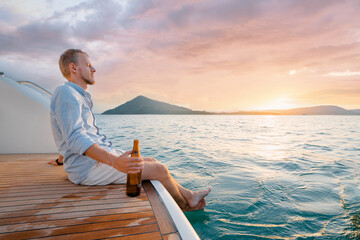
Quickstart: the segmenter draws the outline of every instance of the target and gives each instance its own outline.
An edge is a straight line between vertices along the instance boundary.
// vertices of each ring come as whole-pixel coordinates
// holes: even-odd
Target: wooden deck
[[[161,200],[150,182],[144,182],[140,196],[133,198],[127,197],[125,193],[125,185],[91,186],[83,186],[75,185],[67,180],[67,176],[62,167],[46,164],[49,160],[57,158],[55,154],[18,154],[14,155],[0,155],[0,239],[96,239],[134,239],[138,240],[147,239],[155,240],[160,239],[181,239]]]

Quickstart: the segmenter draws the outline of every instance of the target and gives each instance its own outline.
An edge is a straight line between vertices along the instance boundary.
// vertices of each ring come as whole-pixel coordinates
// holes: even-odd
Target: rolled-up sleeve
[[[60,93],[55,95],[52,102],[51,109],[53,112],[54,117],[65,141],[69,150],[74,153],[81,155],[84,154],[87,149],[97,142],[95,141],[86,134],[86,130],[84,128],[84,123],[81,115],[82,113],[81,109],[82,105],[76,97],[72,93],[67,91],[64,91]]]

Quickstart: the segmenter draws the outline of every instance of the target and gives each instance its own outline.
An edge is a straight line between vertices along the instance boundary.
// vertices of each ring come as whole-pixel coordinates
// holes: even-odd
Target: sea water
[[[101,132],[107,135],[115,148],[131,151],[133,139],[140,139],[140,151],[142,156],[151,156],[166,164],[177,181],[185,187],[192,190],[204,189],[209,186],[213,189],[207,199],[207,205],[204,211],[191,212],[186,215],[201,239],[360,239],[360,116],[242,116],[170,115],[97,115],[96,119]]]

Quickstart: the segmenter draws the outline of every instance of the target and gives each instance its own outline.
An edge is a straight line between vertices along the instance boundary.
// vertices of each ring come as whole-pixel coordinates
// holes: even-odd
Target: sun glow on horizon
[[[291,99],[286,97],[281,97],[283,98],[279,98],[272,101],[270,101],[264,106],[258,108],[257,110],[285,110],[295,108],[299,106],[293,102],[295,101]]]

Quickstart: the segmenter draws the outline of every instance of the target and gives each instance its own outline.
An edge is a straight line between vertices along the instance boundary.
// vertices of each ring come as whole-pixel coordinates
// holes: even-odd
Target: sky
[[[95,76],[96,84],[87,88],[93,97],[95,113],[100,113],[141,95],[157,100],[197,110],[224,112],[244,110],[284,109],[322,105],[335,105],[348,109],[360,109],[360,1],[326,0],[174,0],[117,0],[62,1],[50,0],[0,0],[0,71],[13,79],[33,81],[51,91],[65,82],[58,68],[58,58],[68,48],[78,48],[88,53],[92,64],[97,70]]]

